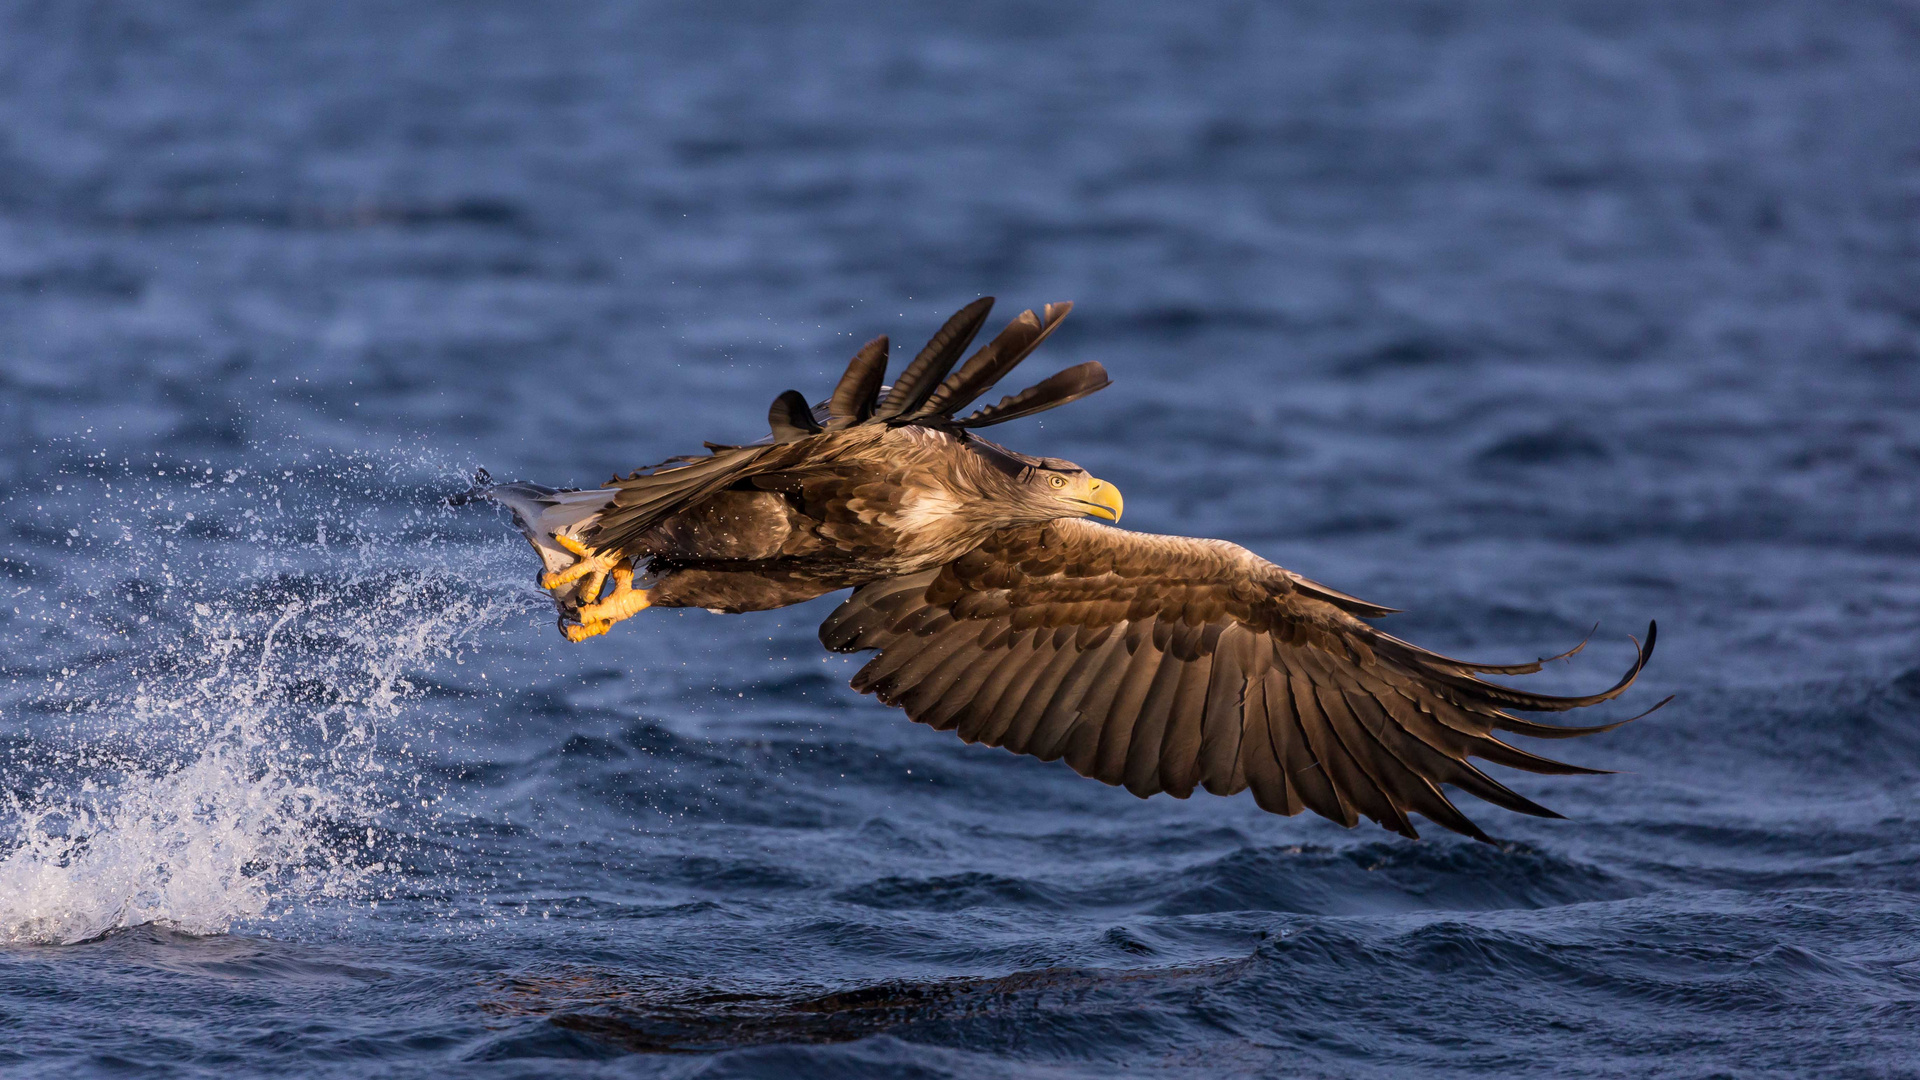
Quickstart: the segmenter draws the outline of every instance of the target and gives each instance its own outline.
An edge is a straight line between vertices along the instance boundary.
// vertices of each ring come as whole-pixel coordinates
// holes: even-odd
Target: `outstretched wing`
[[[853,687],[904,709],[918,722],[1045,760],[1064,758],[1074,770],[1145,797],[1163,791],[1184,799],[1197,787],[1226,796],[1250,787],[1259,806],[1287,816],[1308,809],[1352,827],[1361,815],[1412,838],[1410,811],[1476,839],[1488,839],[1440,790],[1449,784],[1522,814],[1558,816],[1497,782],[1467,761],[1470,756],[1537,773],[1595,773],[1528,753],[1495,738],[1495,730],[1548,738],[1589,734],[1619,726],[1565,727],[1536,724],[1505,711],[1562,711],[1609,700],[1627,689],[1652,653],[1654,627],[1632,668],[1610,690],[1583,697],[1546,696],[1483,681],[1479,673],[1529,674],[1541,664],[1479,665],[1443,657],[1378,631],[1360,618],[1390,611],[1308,581],[1227,542],[1126,532],[1074,518],[1004,530],[948,566],[862,586],[822,624],[821,639],[830,650],[879,652],[854,678]]]
[[[584,539],[595,548],[629,550],[637,545],[641,536],[666,517],[757,472],[773,468],[791,456],[790,444],[775,446],[716,447],[709,456],[676,460],[611,481],[607,489],[614,493],[592,526],[586,530]]]

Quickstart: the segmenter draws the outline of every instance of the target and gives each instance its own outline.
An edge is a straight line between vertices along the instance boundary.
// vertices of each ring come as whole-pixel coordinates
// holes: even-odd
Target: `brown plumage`
[[[962,308],[887,388],[885,337],[862,348],[828,399],[812,408],[798,391],[783,392],[769,409],[770,438],[751,446],[716,446],[583,492],[483,481],[472,494],[505,504],[542,557],[565,635],[578,642],[649,606],[698,606],[730,613],[782,607],[840,589],[855,589],[820,629],[829,650],[875,652],[852,686],[963,738],[1054,761],[1138,795],[1251,792],[1260,807],[1285,815],[1308,809],[1351,827],[1362,816],[1412,838],[1411,813],[1482,840],[1487,838],[1442,792],[1447,784],[1522,814],[1558,816],[1485,775],[1469,757],[1538,773],[1593,773],[1503,743],[1497,732],[1561,739],[1619,726],[1561,727],[1526,721],[1509,711],[1560,712],[1614,699],[1632,683],[1653,652],[1654,627],[1630,670],[1609,690],[1579,698],[1539,695],[1479,678],[1537,672],[1542,663],[1485,666],[1436,655],[1377,630],[1367,621],[1393,612],[1298,576],[1228,542],[1126,532],[1085,518],[1119,519],[1119,494],[1069,461],[1028,457],[982,439],[973,430],[1068,403],[1108,385],[1103,368],[1087,362],[955,420],[1053,332],[1071,305],[1025,312],[962,364],[992,305],[989,298]]]

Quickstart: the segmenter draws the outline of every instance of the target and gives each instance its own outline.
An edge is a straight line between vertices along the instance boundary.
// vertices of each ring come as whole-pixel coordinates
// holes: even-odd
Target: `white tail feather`
[[[488,499],[509,510],[517,526],[540,557],[546,572],[557,572],[576,563],[577,557],[553,540],[556,535],[578,538],[597,521],[602,511],[610,505],[618,489],[558,490],[530,483],[516,482],[477,487],[469,497]],[[554,592],[555,602],[564,615],[570,611],[577,583]]]

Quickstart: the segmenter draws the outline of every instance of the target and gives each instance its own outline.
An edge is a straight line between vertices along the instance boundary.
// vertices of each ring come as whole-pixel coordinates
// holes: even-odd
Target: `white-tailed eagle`
[[[1558,816],[1482,773],[1469,757],[1536,773],[1593,773],[1503,743],[1495,732],[1559,739],[1613,728],[1540,725],[1513,712],[1561,712],[1614,699],[1634,681],[1654,649],[1653,624],[1633,666],[1607,691],[1579,697],[1547,696],[1480,679],[1539,671],[1541,662],[1497,666],[1449,659],[1382,632],[1368,622],[1394,612],[1297,575],[1229,542],[1130,532],[1088,520],[1119,521],[1121,494],[1071,461],[1027,456],[980,438],[978,429],[1072,402],[1109,384],[1101,364],[1086,362],[958,418],[1057,328],[1070,304],[1025,312],[961,364],[993,303],[989,297],[962,308],[887,386],[887,338],[861,348],[828,399],[812,407],[798,391],[783,392],[769,409],[770,436],[751,446],[718,445],[585,491],[481,480],[469,495],[505,505],[546,565],[539,583],[553,595],[567,639],[586,640],[649,607],[701,607],[725,613],[773,609],[852,587],[819,632],[829,650],[875,652],[852,686],[960,738],[1054,761],[1136,795],[1251,792],[1263,809],[1288,816],[1307,809],[1352,827],[1361,815],[1412,838],[1411,813],[1484,841],[1486,835],[1448,800],[1446,784],[1522,814]]]

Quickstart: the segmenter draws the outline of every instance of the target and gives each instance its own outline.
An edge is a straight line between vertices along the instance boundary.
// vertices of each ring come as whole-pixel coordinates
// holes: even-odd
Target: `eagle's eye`
[[[1056,489],[1064,488],[1067,482],[1064,477],[1057,475],[1049,476],[1049,481],[1052,487]]]

